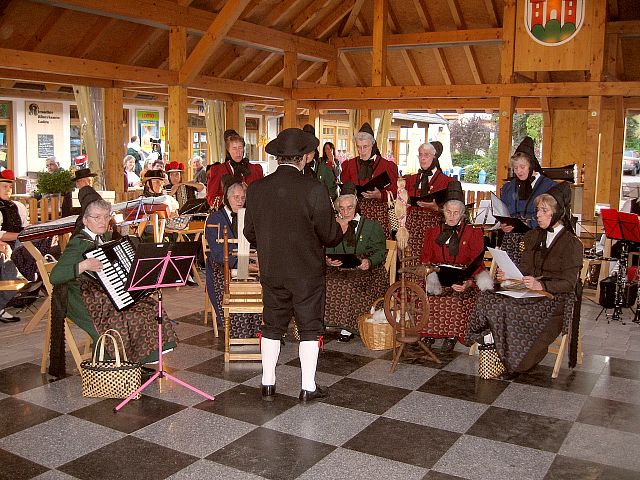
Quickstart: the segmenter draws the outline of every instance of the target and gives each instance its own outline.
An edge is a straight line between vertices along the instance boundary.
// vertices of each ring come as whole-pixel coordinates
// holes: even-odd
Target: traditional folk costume
[[[111,328],[117,330],[123,338],[128,358],[133,361],[145,363],[157,360],[157,301],[150,296],[146,297],[130,307],[120,312],[116,310],[99,283],[87,274],[78,274],[78,265],[84,259],[83,254],[96,248],[102,243],[111,239],[108,232],[102,240],[86,227],[71,238],[58,262],[51,271],[50,280],[54,287],[52,298],[52,329],[50,374],[57,376],[64,376],[64,317],[68,317],[95,341],[100,334]],[[167,316],[163,313],[165,349],[176,347],[177,338]],[[86,195],[83,200],[83,213],[91,202],[102,198],[94,190],[92,194]],[[84,186],[83,190],[92,188]]]
[[[552,299],[546,297],[524,298],[514,298],[491,292],[482,292],[469,320],[465,341],[469,345],[475,341],[482,343],[482,337],[490,331],[493,335],[497,352],[508,373],[525,372],[539,363],[547,353],[548,347],[561,332],[570,334],[570,368],[575,364],[578,334],[580,285],[577,278],[582,267],[583,246],[571,229],[570,216],[562,213],[570,199],[570,189],[566,182],[546,192],[558,200],[561,222],[558,226],[545,230],[538,228],[524,234],[524,247],[520,267],[522,275],[539,277],[545,291],[554,295]],[[555,215],[550,224],[555,225],[558,221]]]
[[[341,243],[325,250],[325,254],[355,254],[359,257],[369,259],[371,267],[367,270],[354,269],[344,270],[339,267],[327,267],[327,299],[325,309],[325,324],[329,326],[336,326],[354,333],[358,332],[358,316],[370,309],[375,300],[383,296],[389,286],[389,280],[384,267],[384,262],[386,255],[386,239],[383,229],[377,221],[366,218],[357,214],[351,222],[347,231],[344,235]]]
[[[223,177],[229,175],[243,182],[248,186],[255,181],[264,177],[262,167],[258,164],[250,163],[249,159],[243,158],[240,162],[236,162],[231,159],[227,159],[224,163],[215,164],[209,169],[207,183],[207,202],[214,208],[218,208],[223,202],[223,192],[224,190],[222,182]]]
[[[209,256],[206,260],[206,279],[207,291],[210,301],[214,308],[219,326],[223,326],[223,312],[221,307],[224,290],[224,244],[216,242],[224,236],[224,227],[227,227],[228,239],[238,239],[237,215],[226,205],[218,210],[211,213],[208,217],[206,222],[205,235],[210,248]],[[260,329],[261,315],[257,314],[230,314],[230,338],[254,338]],[[229,268],[236,268],[238,260],[236,256],[231,256],[231,252],[236,246],[230,243],[228,247],[229,261]]]
[[[436,152],[431,165],[428,169],[424,169],[420,168],[417,173],[406,177],[406,189],[410,197],[422,197],[428,194],[440,191],[446,189],[448,184],[455,179],[443,173],[439,163],[439,158],[443,151],[443,146],[441,142],[435,141],[430,143],[434,146]]]
[[[294,164],[281,164],[274,173],[250,185],[247,191],[246,212],[244,234],[248,241],[257,247],[264,306],[261,350],[263,367],[262,390],[263,400],[273,400],[275,392],[275,369],[280,350],[280,341],[294,313],[300,336],[299,352],[302,376],[301,402],[325,396],[327,391],[315,384],[315,371],[324,328],[323,316],[325,301],[325,267],[324,246],[336,246],[342,240],[342,231],[335,219],[334,212],[326,188],[314,179],[306,176]],[[267,153],[283,159],[291,159],[311,152],[318,147],[318,139],[311,134],[295,128],[284,130],[266,146]]]
[[[555,185],[554,181],[541,174],[542,170],[534,151],[533,141],[530,137],[525,137],[514,153],[524,152],[530,159],[531,168],[529,177],[522,182],[516,177],[504,184],[501,190],[501,199],[507,207],[511,216],[520,219],[531,228],[536,228],[538,224],[535,215],[534,200],[540,195],[546,192]],[[501,248],[506,251],[515,264],[519,264],[523,246],[524,233],[505,233]]]
[[[310,175],[317,179],[321,183],[326,186],[331,200],[333,201],[338,197],[336,178],[332,169],[327,166],[320,158],[318,149],[316,147],[314,158],[313,160],[305,165],[303,172],[306,175]],[[315,136],[315,128],[309,124],[304,125],[302,130]]]
[[[422,264],[442,264],[472,267],[467,278],[461,279],[460,283],[474,278],[477,282],[458,293],[449,286],[442,286],[437,273],[431,273],[427,278],[427,289],[429,308],[429,321],[427,329],[423,332],[423,336],[434,338],[455,338],[463,342],[469,316],[479,293],[478,286],[484,289],[492,287],[492,283],[484,269],[482,258],[484,247],[484,238],[482,230],[466,224],[464,217],[458,225],[452,226],[442,223],[425,231],[420,260]],[[448,185],[446,201],[455,200],[464,203],[464,195],[460,184],[456,179]]]

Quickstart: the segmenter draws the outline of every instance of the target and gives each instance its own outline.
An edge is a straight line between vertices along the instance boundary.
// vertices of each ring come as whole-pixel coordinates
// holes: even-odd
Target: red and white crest
[[[527,32],[535,42],[548,46],[555,46],[563,44],[571,40],[578,32],[584,23],[585,5],[585,0],[525,0],[524,19]]]

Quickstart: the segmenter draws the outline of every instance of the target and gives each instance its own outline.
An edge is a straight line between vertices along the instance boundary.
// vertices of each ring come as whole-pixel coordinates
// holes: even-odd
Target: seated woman
[[[171,162],[167,165],[168,181],[169,183],[164,187],[168,194],[175,198],[178,202],[180,208],[184,206],[188,201],[196,199],[197,193],[203,191],[205,187],[205,185],[199,182],[182,182],[182,173],[184,170],[184,164],[177,162]]]
[[[421,144],[418,149],[418,156],[420,168],[417,173],[406,177],[406,188],[410,197],[417,199],[436,192],[446,189],[448,184],[454,179],[443,173],[439,163],[439,158],[444,150],[441,142],[434,142]],[[429,201],[417,200],[416,205],[421,208],[429,208],[437,211],[439,207],[435,201]]]
[[[121,312],[117,311],[100,285],[84,272],[97,272],[103,268],[98,259],[84,259],[82,255],[111,239],[108,230],[111,214],[111,205],[94,192],[83,195],[81,217],[84,228],[73,235],[62,255],[50,274],[50,280],[54,287],[52,299],[52,351],[51,374],[57,376],[64,373],[64,336],[63,323],[65,316],[69,317],[74,323],[89,334],[94,342],[99,335],[112,327],[122,335],[129,360],[145,363],[157,360],[157,304],[153,297],[147,297]],[[165,349],[175,348],[177,339],[172,327],[165,315],[164,324]],[[63,365],[60,372],[60,361]]]
[[[546,192],[555,185],[554,181],[543,175],[541,167],[535,155],[533,139],[527,136],[522,141],[510,159],[509,165],[513,170],[514,178],[504,184],[501,190],[501,199],[507,207],[511,216],[521,220],[532,229],[538,226],[534,209],[534,202],[536,197]],[[519,266],[524,234],[514,232],[514,225],[503,222],[501,226],[504,235],[501,246],[508,254],[515,264]]]
[[[223,197],[223,206],[210,214],[206,221],[205,234],[210,250],[209,256],[206,260],[206,285],[210,301],[215,311],[219,327],[223,327],[223,313],[221,307],[224,288],[224,244],[216,242],[224,236],[224,227],[227,227],[228,239],[238,239],[237,212],[245,206],[246,192],[246,184],[236,181],[232,176],[228,176],[223,179],[225,186]],[[230,338],[253,338],[259,330],[262,316],[258,314],[233,314],[230,319]],[[237,248],[237,244],[229,244],[229,268],[236,269],[238,258],[230,255],[231,250]],[[258,269],[257,259],[253,259],[249,269],[254,272]]]
[[[138,187],[142,186],[141,179],[135,172],[136,162],[134,156],[130,155],[126,155],[123,160],[124,167],[124,171],[127,179],[127,187]]]
[[[339,341],[346,342],[352,338],[354,332],[358,332],[357,317],[368,311],[375,300],[384,295],[389,285],[389,281],[383,264],[386,256],[386,239],[382,227],[378,222],[368,219],[356,212],[357,202],[354,184],[348,184],[343,187],[343,194],[336,199],[335,206],[338,211],[338,221],[344,234],[342,242],[336,246],[325,250],[328,269],[326,279],[327,289],[325,313],[325,325],[342,327]],[[353,269],[342,269],[343,262],[338,255],[353,254],[357,257],[358,263]]]
[[[466,338],[468,346],[474,342],[482,343],[483,336],[491,331],[497,352],[506,369],[506,378],[512,377],[519,372],[525,372],[537,365],[545,356],[549,346],[561,332],[568,333],[572,321],[576,287],[579,273],[582,267],[583,246],[572,230],[568,206],[570,202],[570,188],[566,182],[553,188],[535,199],[536,215],[539,227],[525,234],[520,270],[524,276],[522,282],[526,289],[534,291],[546,291],[554,297],[514,298],[491,292],[482,292],[469,320]],[[572,350],[577,346],[577,336],[570,340]],[[497,280],[505,280],[503,273],[498,269]]]
[[[467,224],[465,220],[464,194],[460,182],[453,180],[447,185],[446,200],[443,207],[444,222],[438,226],[429,228],[425,231],[420,260],[422,264],[442,264],[466,267],[459,270],[442,268],[438,273],[433,272],[428,275],[426,284],[430,309],[428,329],[422,333],[426,336],[425,342],[429,346],[433,343],[435,338],[445,338],[442,348],[443,352],[451,351],[454,347],[457,339],[463,342],[469,315],[475,304],[479,289],[490,289],[494,285],[483,265],[484,239],[482,230]]]

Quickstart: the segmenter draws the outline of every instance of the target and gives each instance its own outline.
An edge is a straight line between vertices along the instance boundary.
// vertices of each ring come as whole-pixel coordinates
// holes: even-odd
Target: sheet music
[[[244,235],[243,230],[244,230],[245,216],[246,208],[240,208],[237,214],[238,228],[238,250],[237,279],[241,280],[245,280],[249,278],[249,260],[250,246],[249,242]]]
[[[509,210],[505,203],[498,197],[493,193],[491,193],[491,200],[492,214],[496,217],[500,216],[501,217],[511,217]]]
[[[488,248],[489,252],[491,253],[493,258],[496,262],[499,268],[504,272],[505,278],[510,279],[516,280],[520,280],[524,277],[520,271],[505,251],[489,247]]]
[[[474,225],[494,225],[497,221],[493,215],[491,211],[491,200],[485,199],[487,200],[481,200],[478,208],[476,217],[474,219]]]
[[[514,298],[529,298],[544,297],[544,295],[540,294],[530,291],[523,291],[517,290],[519,291],[507,290],[500,290],[496,292],[496,293]]]

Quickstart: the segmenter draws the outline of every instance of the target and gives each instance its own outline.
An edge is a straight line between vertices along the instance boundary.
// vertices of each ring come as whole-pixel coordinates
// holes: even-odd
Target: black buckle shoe
[[[272,402],[275,398],[276,389],[275,384],[273,385],[261,385],[262,400]]]
[[[454,338],[445,338],[443,342],[441,349],[441,352],[446,352],[444,353],[450,352],[453,350],[457,342],[458,341]]]
[[[304,389],[300,391],[299,398],[300,402],[306,403],[307,402],[313,401],[317,399],[328,397],[329,394],[327,386],[326,388],[316,384],[316,390],[312,392],[305,390]]]
[[[338,341],[344,343],[346,343],[353,339],[354,336],[356,336],[352,333],[348,334],[340,334],[338,338]]]
[[[21,321],[20,317],[14,316],[8,313],[6,310],[2,309],[1,311],[0,309],[0,322],[7,323],[13,323]]]
[[[435,341],[435,338],[431,337],[423,337],[422,336],[421,341],[427,348],[431,349],[431,348]]]

